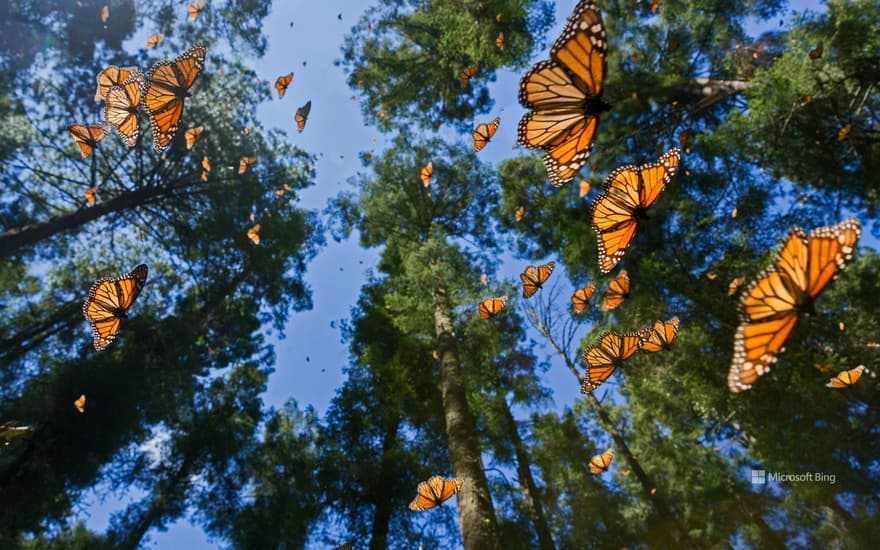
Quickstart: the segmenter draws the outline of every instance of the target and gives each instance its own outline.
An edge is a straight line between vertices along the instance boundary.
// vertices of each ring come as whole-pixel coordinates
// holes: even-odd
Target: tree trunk
[[[74,212],[55,217],[47,221],[23,226],[10,229],[0,234],[0,256],[8,255],[22,247],[30,245],[57,234],[72,230],[109,213],[120,212],[143,204],[153,198],[169,195],[178,190],[193,184],[184,179],[171,184],[160,186],[141,187],[133,191],[124,193],[112,199],[88,208],[82,208]]]
[[[463,542],[466,550],[500,550],[497,524],[481,457],[475,422],[468,405],[453,328],[450,306],[445,287],[435,286],[433,299],[435,328],[440,360],[440,383],[449,451],[455,476],[464,480],[458,495],[458,506]]]
[[[370,550],[384,550],[387,546],[387,539],[391,517],[395,509],[390,493],[393,486],[393,481],[397,474],[394,463],[393,454],[397,444],[397,438],[400,421],[400,416],[393,411],[388,411],[395,416],[388,423],[383,439],[382,450],[382,456],[378,483],[374,492],[376,506],[373,518],[372,529],[369,546]]]
[[[517,471],[519,482],[525,498],[525,503],[530,515],[535,529],[538,536],[539,546],[542,550],[555,550],[554,542],[543,509],[540,498],[539,490],[532,475],[530,468],[530,461],[527,450],[518,432],[515,420],[503,395],[499,395],[499,403],[501,411],[505,418],[509,438],[514,448],[517,462]]]

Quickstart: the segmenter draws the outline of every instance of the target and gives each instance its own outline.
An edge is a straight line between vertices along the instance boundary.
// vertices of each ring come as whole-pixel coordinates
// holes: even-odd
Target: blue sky
[[[260,106],[257,114],[264,127],[285,129],[291,142],[317,157],[317,185],[302,192],[302,207],[322,211],[330,197],[347,188],[346,180],[361,170],[358,152],[384,149],[386,141],[378,131],[364,125],[358,103],[353,102],[341,67],[334,66],[345,34],[372,2],[335,0],[316,2],[276,0],[263,28],[270,44],[264,58],[247,62],[265,80],[273,83],[276,77],[294,71],[294,77],[285,97],[278,101],[277,96]],[[342,243],[330,242],[308,266],[306,278],[312,288],[314,309],[291,315],[284,340],[274,340],[278,360],[263,401],[276,407],[292,397],[303,407],[311,404],[322,415],[338,387],[343,383],[342,369],[348,361],[348,351],[341,339],[338,321],[349,318],[351,309],[356,303],[367,272],[378,258],[378,250],[363,250],[354,238]],[[479,117],[478,122],[501,116],[501,124],[495,138],[480,154],[483,161],[496,162],[515,155],[516,125],[523,112],[517,101],[519,73],[503,71],[490,89],[495,105],[490,113]],[[163,532],[149,532],[150,545],[155,548],[214,548],[201,529],[182,519]],[[571,406],[580,396],[578,385],[561,362],[555,359],[544,381],[553,389],[556,408]],[[121,508],[119,501],[101,503],[92,499],[93,503],[83,515],[92,529],[105,530],[110,513]],[[549,34],[551,44],[577,0],[557,1],[557,23]],[[311,99],[312,107],[307,127],[301,135],[295,131],[294,110]],[[507,257],[500,275],[514,279],[526,262]],[[817,1],[791,3],[794,9],[818,8]]]

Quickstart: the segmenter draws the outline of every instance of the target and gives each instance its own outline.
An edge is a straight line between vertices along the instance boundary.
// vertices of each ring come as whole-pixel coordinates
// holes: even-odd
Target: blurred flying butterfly
[[[203,156],[201,163],[202,168],[207,172],[211,171],[211,165],[209,160],[207,156]]]
[[[306,104],[297,109],[295,116],[295,120],[297,125],[298,132],[301,133],[304,129],[310,112],[311,106],[311,101],[309,100]]]
[[[601,334],[598,343],[589,347],[584,353],[583,357],[588,366],[587,375],[583,382],[581,390],[584,394],[592,392],[605,382],[624,361],[640,350],[641,335],[632,333],[620,334],[609,332]]]
[[[106,22],[109,17],[109,6],[105,4],[102,8],[101,13],[101,19],[102,23],[106,23]]]
[[[583,198],[585,196],[590,192],[591,188],[591,184],[589,180],[583,179],[585,180],[581,180],[579,187],[579,197]]]
[[[114,66],[109,66],[96,76],[97,86],[95,100],[97,102],[103,101],[107,93],[112,86],[120,85],[131,77],[141,73],[140,69],[134,66],[121,68]]]
[[[572,180],[586,162],[598,127],[600,114],[611,108],[601,100],[606,72],[606,35],[599,10],[594,0],[581,0],[567,21],[562,33],[551,48],[550,59],[539,62],[520,80],[519,101],[524,108],[531,110],[519,122],[517,142],[527,147],[542,149],[545,153],[543,158],[551,183],[557,188]]]
[[[82,159],[86,159],[91,155],[97,144],[107,136],[110,131],[110,126],[106,124],[96,125],[83,125],[75,124],[67,127],[70,135],[79,147]]]
[[[503,32],[499,32],[498,36],[496,38],[495,43],[499,50],[504,51],[505,49],[505,41],[504,34]]]
[[[627,271],[623,269],[617,277],[610,282],[604,296],[604,304],[602,308],[603,311],[608,311],[617,307],[625,301],[629,297],[630,287],[630,282]]]
[[[142,264],[127,274],[114,278],[101,278],[93,284],[83,305],[83,313],[86,319],[91,322],[95,349],[99,351],[103,350],[115,340],[122,320],[145,284],[148,272],[148,265]]]
[[[274,86],[277,92],[279,99],[282,99],[284,96],[288,87],[293,79],[294,73],[290,72],[289,74],[278,77],[276,81]]]
[[[203,69],[206,52],[205,46],[198,44],[190,48],[173,61],[164,60],[157,63],[149,70],[147,82],[144,88],[142,103],[145,111],[150,119],[154,142],[154,150],[161,154],[171,142],[178,129],[184,106],[184,100],[190,96],[189,90]]]
[[[656,321],[652,329],[646,329],[640,333],[642,337],[640,344],[640,351],[653,352],[669,349],[677,333],[680,322],[678,317],[674,317],[667,321]]]
[[[535,294],[542,286],[552,273],[555,267],[555,262],[552,261],[540,266],[529,265],[520,276],[523,286],[523,297],[528,298]]]
[[[830,388],[845,388],[854,385],[859,379],[865,369],[863,364],[852,369],[840,372],[837,376],[832,379],[825,385]]]
[[[478,313],[480,318],[485,319],[495,317],[504,307],[508,299],[507,295],[499,298],[488,298],[479,303]]]
[[[74,404],[75,408],[81,413],[85,413],[86,397],[83,393],[79,398],[75,400],[73,404]]]
[[[500,123],[500,118],[496,117],[492,122],[479,124],[472,133],[472,136],[474,141],[473,152],[476,153],[484,148],[495,134]]]
[[[147,48],[152,48],[159,44],[164,38],[164,34],[155,34],[148,37],[146,44]]]
[[[420,177],[423,183],[424,187],[429,187],[432,178],[433,172],[433,167],[432,162],[429,161],[426,166],[422,169],[420,173]]]
[[[731,281],[729,285],[728,292],[730,296],[734,295],[739,288],[745,281],[743,277],[736,277]]]
[[[593,456],[589,463],[591,473],[596,474],[602,473],[608,469],[613,457],[613,448],[608,448],[606,452],[598,455]]]
[[[256,224],[247,231],[247,237],[255,244],[259,244],[260,240],[260,234],[259,236],[260,228],[260,224]]]
[[[425,482],[418,483],[417,496],[409,505],[409,509],[413,511],[423,511],[436,507],[456,494],[462,486],[463,480],[457,478],[449,479],[445,479],[439,476],[433,476]]]
[[[515,220],[516,222],[520,222],[523,218],[525,211],[524,207],[520,206],[515,212]]]
[[[670,150],[655,163],[638,166],[629,165],[618,168],[610,174],[606,180],[603,193],[595,198],[592,205],[592,225],[597,234],[600,272],[609,273],[622,258],[634,235],[639,223],[647,218],[646,211],[657,199],[674,174],[679,163],[680,151],[677,147]]]
[[[585,287],[577,288],[571,298],[573,305],[575,314],[580,314],[589,307],[590,300],[591,300],[595,290],[595,283],[591,283]]]
[[[184,135],[185,137],[186,147],[188,150],[192,148],[196,141],[203,131],[203,126],[198,126],[200,127],[191,128],[186,131]]]
[[[814,300],[847,264],[860,237],[861,225],[858,219],[850,218],[834,226],[816,228],[807,236],[800,227],[792,227],[773,263],[762,272],[748,287],[741,297],[739,306],[740,322],[734,336],[734,353],[728,376],[728,387],[732,393],[749,389],[759,377],[769,371],[802,312],[812,312]]]
[[[245,156],[240,158],[238,170],[238,174],[242,174],[246,172],[249,167],[255,164],[257,160],[257,156]]]
[[[467,87],[469,84],[471,78],[476,75],[478,71],[478,67],[475,65],[463,68],[460,73],[460,79],[462,88]]]
[[[188,11],[188,15],[189,21],[195,20],[200,14],[204,8],[205,0],[198,0],[192,2],[189,6]]]
[[[98,189],[97,185],[87,189],[84,193],[85,198],[86,198],[90,205],[94,205],[96,202],[96,196]]]

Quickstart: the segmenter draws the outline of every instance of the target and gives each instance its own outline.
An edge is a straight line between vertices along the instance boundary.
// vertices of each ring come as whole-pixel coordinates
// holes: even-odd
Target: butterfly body
[[[523,297],[528,298],[535,294],[543,285],[552,273],[555,267],[555,262],[551,261],[546,264],[538,266],[529,265],[520,276],[523,286]]]
[[[415,511],[422,511],[430,509],[440,505],[457,493],[463,484],[463,480],[458,478],[446,479],[439,476],[433,476],[425,482],[420,482],[417,491],[417,496],[409,505],[410,510]]]
[[[127,317],[127,312],[139,294],[146,281],[148,270],[146,264],[141,264],[127,274],[114,278],[102,278],[95,282],[90,289],[89,295],[83,304],[83,315],[91,323],[94,340],[94,346],[97,351],[103,350],[115,340],[122,320]]]

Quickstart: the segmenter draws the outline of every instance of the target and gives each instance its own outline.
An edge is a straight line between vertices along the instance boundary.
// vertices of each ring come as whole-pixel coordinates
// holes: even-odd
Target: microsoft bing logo
[[[752,484],[766,484],[766,474],[765,470],[756,470],[752,469],[751,472],[751,480]]]

